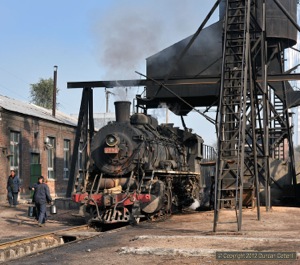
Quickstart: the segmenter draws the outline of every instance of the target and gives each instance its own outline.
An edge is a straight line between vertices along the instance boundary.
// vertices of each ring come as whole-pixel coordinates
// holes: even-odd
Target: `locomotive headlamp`
[[[106,139],[106,144],[109,146],[114,146],[118,144],[118,140],[116,136],[112,134],[111,134],[107,136]]]

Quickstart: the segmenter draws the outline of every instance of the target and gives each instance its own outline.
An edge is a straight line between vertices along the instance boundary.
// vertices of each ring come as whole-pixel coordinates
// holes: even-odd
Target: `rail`
[[[5,262],[16,259],[35,253],[47,250],[48,249],[60,246],[68,242],[90,238],[99,235],[100,233],[91,228],[86,225],[83,225],[75,227],[69,228],[47,233],[42,234],[35,236],[29,237],[22,239],[6,242],[0,244],[0,263]]]

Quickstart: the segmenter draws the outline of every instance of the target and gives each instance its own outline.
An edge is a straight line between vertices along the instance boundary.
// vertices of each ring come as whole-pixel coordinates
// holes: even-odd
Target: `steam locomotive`
[[[130,118],[130,102],[126,101],[115,102],[116,114],[116,121],[108,123],[95,134],[92,140],[90,153],[92,158],[89,173],[81,191],[73,194],[73,201],[81,203],[84,214],[90,223],[96,222],[101,223],[136,222],[142,217],[154,218],[187,208],[196,208],[200,205],[203,194],[204,181],[200,172],[200,162],[202,158],[203,141],[201,137],[193,133],[188,129],[182,130],[170,124],[158,125],[158,120],[151,116],[141,113],[133,114]]]

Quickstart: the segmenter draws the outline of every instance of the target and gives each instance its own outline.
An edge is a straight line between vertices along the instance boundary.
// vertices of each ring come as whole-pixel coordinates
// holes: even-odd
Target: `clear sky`
[[[53,66],[58,65],[58,81],[57,85],[60,91],[58,96],[59,110],[68,114],[78,114],[82,89],[67,89],[67,82],[74,81],[92,81],[122,79],[140,79],[135,70],[145,74],[145,59],[150,56],[190,35],[195,32],[213,6],[215,0],[86,0],[54,0],[50,1],[32,0],[0,0],[1,57],[0,64],[0,94],[12,98],[30,102],[30,84],[38,83],[41,78],[47,79],[53,76]],[[191,113],[185,123],[203,137],[207,144],[215,144],[214,126],[196,113]],[[105,94],[103,88],[94,88],[94,112],[105,112]],[[214,14],[208,25],[218,20],[218,9]],[[179,123],[179,119],[170,114],[169,122]],[[129,93],[133,95],[141,92],[143,88],[137,88]],[[111,96],[109,108],[112,112],[114,98]]]

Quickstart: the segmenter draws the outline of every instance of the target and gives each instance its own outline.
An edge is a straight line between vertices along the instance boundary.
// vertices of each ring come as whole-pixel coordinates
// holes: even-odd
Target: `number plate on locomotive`
[[[104,153],[111,154],[115,154],[119,152],[119,148],[115,147],[105,147],[104,149]]]

